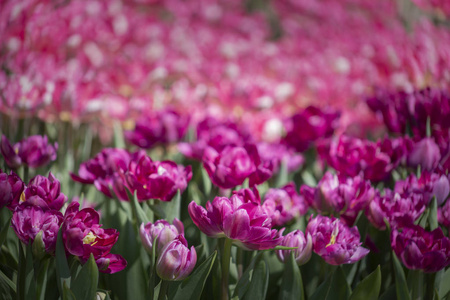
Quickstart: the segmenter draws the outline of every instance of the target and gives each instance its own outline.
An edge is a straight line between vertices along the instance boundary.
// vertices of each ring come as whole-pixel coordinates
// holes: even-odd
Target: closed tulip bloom
[[[280,244],[281,246],[292,247],[297,247],[297,249],[289,250],[277,250],[276,253],[280,261],[284,262],[288,259],[291,252],[293,252],[296,263],[300,266],[308,262],[311,257],[312,251],[312,238],[310,234],[306,232],[306,236],[301,230],[297,230],[287,234],[283,239]]]
[[[37,243],[43,243],[45,252],[53,254],[56,246],[56,241],[58,233],[63,217],[60,212],[53,210],[44,210],[40,207],[27,204],[18,207],[14,212],[11,222],[12,227],[16,234],[23,243],[28,245],[29,244],[35,242],[35,239],[39,232],[43,232],[39,236],[41,240]]]
[[[357,227],[348,227],[338,219],[318,215],[314,219],[310,219],[305,233],[311,234],[313,242],[313,250],[319,255],[328,263],[334,265],[351,264],[361,259],[369,253],[368,249],[361,247],[360,236]]]
[[[60,182],[55,178],[51,172],[50,172],[47,178],[43,176],[39,175],[30,180],[24,191],[24,194],[20,200],[36,206],[38,206],[45,210],[60,210],[67,200],[67,196],[61,193]],[[12,203],[10,207],[14,208],[22,202],[18,201]]]
[[[194,201],[189,204],[188,211],[194,223],[202,232],[211,237],[217,238],[226,237],[233,240],[233,243],[242,248],[248,250],[259,250],[270,249],[278,245],[282,238],[280,232],[272,228],[271,219],[260,205],[259,196],[255,197],[253,192],[249,189],[244,189],[233,194],[230,198],[222,197],[216,197],[212,203],[208,201],[206,205],[206,209],[201,206],[197,205]]]
[[[396,229],[393,230],[391,234],[391,245],[393,250],[406,267],[410,269],[419,269],[429,273],[433,273],[445,268],[450,265],[450,239],[444,236],[442,229],[438,228],[430,232],[419,226],[413,225],[407,227],[400,231]]]
[[[49,144],[47,136],[34,135],[24,139],[12,146],[6,136],[2,136],[2,142],[1,151],[7,164],[12,168],[16,168],[23,164],[33,168],[37,168],[45,165],[52,161],[56,160],[58,146],[57,142],[53,145]]]
[[[172,161],[153,161],[147,155],[140,157],[138,161],[133,160],[125,173],[126,183],[132,192],[136,191],[138,200],[144,201],[151,199],[158,199],[164,201],[171,201],[179,189],[182,193],[186,188],[188,183],[192,177],[192,172],[190,166],[185,167],[177,164]]]
[[[281,226],[294,219],[306,213],[308,206],[303,197],[299,195],[296,191],[295,185],[292,182],[281,188],[277,189],[270,189],[265,195],[264,200],[262,207],[269,217],[271,217],[273,225]]]
[[[122,270],[127,266],[127,262],[121,255],[108,253],[107,255],[100,257],[96,259],[96,263],[98,267],[100,272],[104,273],[111,274],[118,272]]]
[[[23,181],[13,171],[8,175],[7,173],[3,173],[0,169],[0,209],[6,206],[10,207],[11,203],[18,203],[21,196],[23,192],[25,185]]]
[[[233,188],[243,183],[246,178],[256,171],[255,165],[250,155],[244,147],[226,147],[220,152],[218,152],[212,148],[206,148],[203,158],[203,165],[207,172],[212,182],[216,185],[222,188]]]
[[[140,227],[140,237],[143,245],[147,252],[151,253],[156,241],[157,245],[156,254],[158,255],[167,244],[173,240],[179,235],[184,235],[184,227],[182,222],[175,218],[172,225],[164,220],[158,220],[154,223],[150,222],[146,224],[142,223]]]
[[[433,138],[424,138],[418,142],[414,144],[412,149],[408,156],[408,164],[413,167],[421,166],[422,170],[429,170],[429,171],[433,170],[437,167],[439,162],[441,158],[440,150]]]
[[[329,172],[327,172],[318,183],[317,187],[313,188],[305,185],[302,186],[300,190],[306,201],[309,205],[321,213],[335,214],[340,215],[341,220],[345,222],[348,226],[352,226],[359,212],[367,207],[375,195],[375,191],[371,186],[370,182],[364,179],[360,176],[356,176],[352,178],[340,177]]]
[[[161,279],[171,281],[177,281],[182,280],[189,276],[196,264],[197,260],[197,255],[194,247],[193,246],[189,249],[186,239],[181,234],[164,247],[157,260],[156,267],[157,274]]]

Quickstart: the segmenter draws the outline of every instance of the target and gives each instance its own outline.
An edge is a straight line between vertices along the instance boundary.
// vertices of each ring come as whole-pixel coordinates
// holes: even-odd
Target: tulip
[[[127,266],[127,262],[121,255],[108,253],[108,254],[102,257],[96,259],[96,263],[100,272],[108,274],[112,274],[118,272],[122,270]]]
[[[3,173],[0,169],[0,209],[7,205],[9,208],[12,203],[18,203],[20,198],[22,195],[25,185],[23,181],[13,172],[11,171],[10,175]]]
[[[28,203],[33,205],[38,206],[45,210],[60,210],[63,206],[67,200],[67,196],[61,193],[60,188],[60,182],[55,178],[51,172],[50,172],[47,178],[43,176],[39,175],[31,179],[29,183],[26,187],[24,191],[23,197],[18,201],[12,202],[10,206],[12,210],[18,205],[24,201]]]
[[[297,249],[291,250],[276,250],[276,254],[280,261],[284,263],[288,259],[291,252],[293,252],[296,263],[300,266],[308,262],[311,257],[312,251],[312,236],[308,233],[305,235],[301,230],[295,230],[295,231],[288,233],[283,239],[280,244],[281,246],[292,247],[297,247]]]
[[[387,189],[386,188],[383,195],[377,194],[367,208],[365,213],[372,225],[381,230],[387,229],[386,228],[385,220],[387,220],[391,227],[396,228],[401,228],[409,225],[419,218],[426,208],[426,202],[422,194],[400,194]]]
[[[444,205],[438,208],[437,215],[438,213],[438,222],[447,228],[450,229],[450,201],[446,201]]]
[[[186,132],[188,127],[189,119],[185,113],[185,115],[181,115],[172,110],[162,110],[164,111],[159,111],[138,120],[133,131],[129,131],[125,132],[126,139],[138,147],[146,149],[150,148],[156,144],[161,143],[163,144],[176,142],[182,139]]]
[[[440,150],[433,138],[425,138],[414,144],[411,152],[408,156],[408,164],[413,167],[416,167],[420,165],[423,170],[430,170],[428,171],[434,170],[437,166],[441,158]]]
[[[47,164],[51,161],[56,160],[56,152],[58,148],[58,144],[56,142],[53,146],[49,144],[47,136],[41,136],[35,135],[22,140],[14,145],[11,145],[8,139],[4,136],[2,136],[2,140],[1,151],[7,164],[12,168],[17,168],[23,164],[33,168],[38,168]]]
[[[189,204],[188,209],[190,215],[194,223],[202,232],[211,237],[217,238],[226,237],[232,240],[234,244],[246,250],[259,250],[270,249],[278,245],[281,240],[280,233],[276,230],[271,228],[271,220],[261,206],[259,198],[249,189],[244,189],[233,194],[230,198],[222,197],[216,197],[211,204],[208,200],[206,205],[206,209],[198,205],[193,201]]]
[[[171,226],[167,221],[163,220],[159,220],[154,223],[150,222],[146,224],[142,223],[140,227],[140,237],[143,245],[147,252],[151,254],[155,241],[157,242],[156,248],[156,254],[159,255],[164,247],[170,242],[175,239],[179,235],[184,235],[184,227],[182,222],[175,218]]]
[[[313,246],[313,250],[319,255],[328,263],[333,265],[350,264],[355,262],[361,259],[369,253],[368,249],[361,247],[360,236],[357,227],[348,227],[338,219],[318,215],[314,219],[311,218],[306,229],[306,233],[312,235]]]
[[[391,234],[391,245],[393,250],[406,267],[410,269],[419,269],[429,273],[434,273],[445,268],[450,265],[450,239],[444,236],[442,229],[438,228],[430,232],[426,231],[421,226],[412,225],[405,228],[401,231],[394,229]]]
[[[308,206],[303,197],[297,194],[296,192],[294,183],[290,183],[285,186],[281,188],[277,189],[269,189],[266,194],[263,202],[262,207],[268,216],[272,219],[272,223],[277,226],[281,226],[294,219],[295,218],[305,214],[308,208]]]
[[[187,242],[183,235],[179,235],[164,247],[156,262],[156,270],[159,277],[164,280],[173,281],[179,281],[185,279],[191,273],[195,266],[197,261],[197,255],[194,247],[192,246],[189,250]]]
[[[313,106],[309,106],[302,111],[294,115],[287,121],[286,128],[287,133],[284,142],[288,145],[294,148],[299,152],[305,151],[310,145],[320,137],[330,137],[333,133],[337,125],[337,122],[340,114],[338,112],[330,110],[323,110]]]
[[[37,243],[44,246],[40,248],[44,248],[46,253],[53,254],[56,246],[56,241],[58,233],[63,217],[60,212],[53,210],[44,210],[40,207],[27,204],[19,206],[14,212],[11,223],[13,229],[19,238],[24,244]],[[39,257],[43,253],[38,253]],[[40,239],[37,241],[34,239]]]
[[[256,171],[255,164],[246,149],[242,147],[225,147],[220,153],[210,147],[205,150],[203,158],[203,165],[207,172],[212,182],[216,185],[222,188],[233,188],[243,183],[246,178]]]
[[[340,215],[342,221],[346,223],[348,226],[352,226],[359,212],[367,207],[375,195],[375,191],[371,186],[370,182],[363,179],[359,176],[352,178],[348,178],[340,177],[327,171],[319,182],[316,188],[303,185],[300,190],[306,201],[309,205],[321,213],[334,213]]]
[[[126,179],[126,183],[132,192],[136,191],[138,199],[142,201],[152,199],[159,199],[163,201],[169,201],[174,197],[178,190],[182,193],[186,188],[188,183],[192,177],[191,166],[184,167],[171,161],[152,161],[151,158],[145,155],[140,158],[136,164],[133,159],[124,175]],[[117,190],[117,182],[115,185]]]

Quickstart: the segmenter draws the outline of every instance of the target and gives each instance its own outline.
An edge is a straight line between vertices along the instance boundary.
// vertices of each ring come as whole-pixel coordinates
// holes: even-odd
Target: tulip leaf
[[[176,194],[172,199],[170,202],[164,202],[163,205],[166,216],[166,220],[171,223],[173,222],[174,218],[180,219],[180,211],[181,197],[181,193],[179,189],[178,190]]]
[[[36,281],[37,283],[37,295],[38,299],[45,299],[46,290],[47,284],[47,278],[49,273],[48,268],[48,267],[50,263],[50,259],[45,258],[44,260],[39,261],[37,271]]]
[[[439,297],[442,298],[447,295],[450,291],[450,269],[447,269],[441,278],[439,288]]]
[[[124,134],[123,133],[122,126],[119,121],[114,121],[113,127],[114,133],[114,140],[113,138],[115,148],[125,148]]]
[[[193,271],[191,275],[178,284],[176,288],[171,287],[168,293],[168,299],[171,300],[197,299],[200,299],[205,283],[208,277],[213,265],[217,255],[217,251],[214,251],[202,264]]]
[[[25,254],[21,243],[19,243],[19,266],[17,283],[18,299],[22,300],[23,299],[35,299],[36,291],[36,283],[34,273],[33,261],[33,257],[31,247],[31,245],[27,245]]]
[[[358,284],[351,295],[350,300],[356,300],[360,299],[369,300],[377,300],[380,292],[381,284],[381,275],[380,266],[378,266],[376,270],[371,273]]]
[[[298,299],[302,300],[305,299],[302,279],[300,269],[295,260],[293,251],[292,253],[291,251],[289,259],[285,264],[285,271],[284,271],[281,285],[280,289],[279,298],[281,300],[287,300],[291,299],[293,300]]]
[[[205,195],[209,196],[211,193],[212,187],[212,183],[207,172],[205,168],[201,167],[201,172],[203,184],[203,188]]]
[[[278,246],[275,247],[271,249],[266,250],[262,250],[265,251],[281,250],[293,250],[299,248],[297,247],[291,247],[278,245]]]
[[[9,226],[11,222],[11,216],[5,223],[0,232],[0,248],[4,243],[7,237],[8,231],[10,226]]]
[[[67,284],[67,281],[64,281],[62,285],[62,291],[63,289],[62,296],[63,294],[62,299],[65,300],[75,300],[77,299],[74,295],[72,291],[70,289]]]
[[[289,174],[288,169],[287,162],[284,158],[281,163],[279,171],[277,176],[276,181],[275,187],[280,188],[285,185],[289,182]]]
[[[437,228],[438,227],[437,210],[437,201],[435,196],[433,196],[430,206],[430,210],[428,219],[430,228],[431,231]]]
[[[61,296],[64,292],[64,285],[70,288],[71,276],[69,266],[67,260],[64,246],[62,236],[62,230],[60,229],[58,234],[56,246],[56,269],[57,283]]]
[[[251,275],[256,263],[261,259],[263,253],[261,250],[251,261],[249,265],[245,271],[236,285],[233,295],[233,297],[237,297],[236,296],[240,299],[242,299],[247,291],[249,287]]]
[[[8,300],[11,299],[16,299],[16,293],[15,295],[16,290],[16,286],[14,282],[9,279],[0,269],[0,299]]]
[[[99,274],[98,268],[94,258],[93,254],[91,253],[89,260],[84,264],[76,278],[72,281],[71,288],[75,297],[78,299],[94,299],[96,294],[98,282]]]
[[[319,286],[310,299],[313,300],[319,300],[348,299],[351,293],[351,291],[346,279],[346,277],[341,267],[337,267],[333,273]]]
[[[128,198],[130,199],[130,203],[133,215],[136,221],[136,223],[139,229],[140,224],[149,222],[149,220],[147,216],[143,210],[137,198],[137,193],[132,194],[127,190]]]
[[[392,252],[392,257],[395,274],[396,291],[397,299],[410,299],[410,297],[404,272],[402,266],[394,252]]]
[[[252,277],[247,291],[245,294],[244,299],[257,300],[265,299],[267,293],[269,278],[269,269],[267,264],[265,260],[260,260],[255,267],[253,271]]]

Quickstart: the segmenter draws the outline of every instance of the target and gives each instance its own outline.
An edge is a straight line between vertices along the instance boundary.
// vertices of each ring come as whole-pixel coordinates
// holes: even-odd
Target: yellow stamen
[[[331,235],[330,242],[325,246],[327,247],[335,244],[336,242],[337,235],[339,234],[339,229],[338,224],[335,220],[333,223],[334,227]]]
[[[88,244],[92,246],[96,244],[97,242],[95,241],[96,237],[91,230],[83,239],[83,244]]]
[[[22,194],[21,194],[19,202],[25,202],[26,200],[25,194],[23,191]]]

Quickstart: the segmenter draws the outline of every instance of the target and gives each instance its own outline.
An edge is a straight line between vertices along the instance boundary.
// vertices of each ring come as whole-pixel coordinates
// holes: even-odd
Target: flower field
[[[189,0],[4,0],[0,4],[0,299],[306,299],[310,300],[333,299],[450,299],[450,6],[448,0]]]

